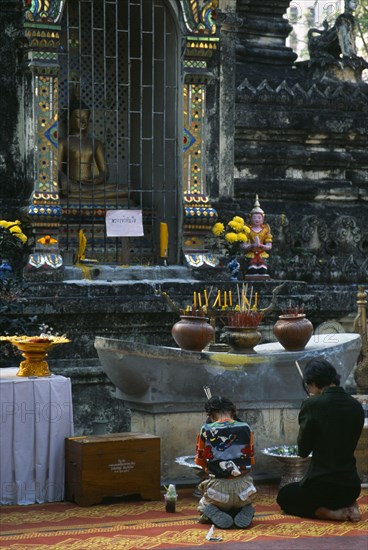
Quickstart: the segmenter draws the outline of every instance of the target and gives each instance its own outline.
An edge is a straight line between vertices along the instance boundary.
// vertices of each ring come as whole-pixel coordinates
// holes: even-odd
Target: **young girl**
[[[225,397],[215,396],[209,399],[205,407],[208,417],[206,422],[201,428],[197,438],[195,462],[209,474],[209,478],[200,484],[199,488],[203,495],[199,503],[198,508],[202,515],[199,522],[210,521],[219,528],[225,529],[234,526],[241,528],[246,528],[250,526],[254,513],[254,509],[249,498],[256,493],[252,478],[250,474],[254,459],[253,435],[248,424],[237,418],[235,405]]]

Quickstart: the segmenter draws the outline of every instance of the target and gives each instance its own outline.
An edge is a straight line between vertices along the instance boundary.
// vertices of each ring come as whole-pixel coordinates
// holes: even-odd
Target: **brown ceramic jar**
[[[180,320],[172,326],[172,335],[177,345],[184,350],[193,351],[201,351],[213,340],[214,334],[214,328],[209,323],[209,319],[204,317],[197,316],[183,315]]]
[[[303,350],[313,334],[313,325],[305,316],[305,314],[298,314],[296,315],[290,314],[279,315],[279,317],[273,328],[273,333],[280,344],[288,351],[298,351]]]

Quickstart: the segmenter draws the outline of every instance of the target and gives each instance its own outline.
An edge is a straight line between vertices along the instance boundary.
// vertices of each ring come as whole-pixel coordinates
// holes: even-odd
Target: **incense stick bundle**
[[[203,389],[205,393],[207,400],[209,400],[212,396],[210,388],[207,386],[203,386]]]
[[[251,304],[253,295],[253,285],[251,288],[249,303],[248,306],[248,310],[249,312],[251,308]]]
[[[237,283],[237,289],[238,299],[238,303],[240,309],[241,307],[240,292],[239,286]]]

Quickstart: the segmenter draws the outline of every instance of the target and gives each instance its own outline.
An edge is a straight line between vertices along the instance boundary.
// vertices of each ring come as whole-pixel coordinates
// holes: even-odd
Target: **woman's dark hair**
[[[205,405],[205,410],[209,417],[214,413],[227,412],[227,411],[231,412],[232,419],[237,419],[237,412],[236,407],[232,401],[225,397],[221,396],[213,396],[207,401]]]
[[[340,384],[340,376],[337,372],[335,368],[327,361],[322,359],[311,359],[306,365],[304,369],[303,379],[306,385],[314,384],[320,389],[321,389],[332,384],[339,386]]]

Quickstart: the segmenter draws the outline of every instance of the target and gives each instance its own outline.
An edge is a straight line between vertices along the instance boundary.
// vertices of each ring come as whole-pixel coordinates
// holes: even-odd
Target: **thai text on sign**
[[[142,236],[144,235],[142,216],[142,210],[110,210],[106,212],[106,228],[108,237]]]

